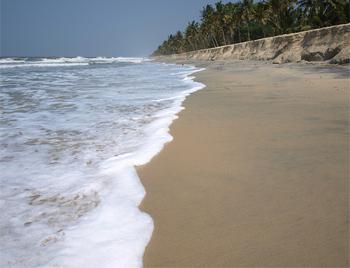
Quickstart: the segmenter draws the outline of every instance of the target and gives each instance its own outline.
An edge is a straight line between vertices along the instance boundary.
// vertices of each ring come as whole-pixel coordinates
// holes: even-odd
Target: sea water
[[[203,87],[200,83],[194,82],[190,75],[199,70],[194,67],[160,63],[138,58],[12,58],[0,59],[0,237],[0,267],[141,267],[144,250],[150,239],[153,229],[152,217],[137,208],[146,193],[136,173],[135,166],[146,164],[172,138],[168,132],[171,123],[182,108],[181,104],[187,95]]]

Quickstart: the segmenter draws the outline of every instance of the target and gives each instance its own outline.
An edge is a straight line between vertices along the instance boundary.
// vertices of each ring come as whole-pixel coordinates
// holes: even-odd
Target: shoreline
[[[323,67],[303,65],[272,65],[268,63],[220,61],[215,62],[183,61],[207,69],[195,74],[196,80],[208,86],[188,96],[182,105],[187,108],[178,114],[179,118],[170,126],[170,133],[175,139],[166,145],[160,153],[144,166],[136,167],[147,194],[139,209],[150,214],[154,221],[155,227],[151,240],[146,249],[144,260],[144,267],[244,266],[347,266],[349,262],[348,249],[348,176],[348,100],[349,82],[347,78],[348,69],[339,74],[335,67]]]

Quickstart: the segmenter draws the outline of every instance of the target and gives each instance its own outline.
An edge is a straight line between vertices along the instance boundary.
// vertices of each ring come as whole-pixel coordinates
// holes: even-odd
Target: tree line
[[[349,23],[349,0],[268,0],[264,1],[242,0],[243,1],[223,3],[220,1],[213,5],[206,5],[201,12],[201,17],[199,22],[193,21],[188,23],[187,27],[183,32],[179,31],[174,34],[169,35],[168,39],[163,42],[152,55],[165,55],[181,53],[196,50],[221,46],[283,34],[313,29],[345,23]]]

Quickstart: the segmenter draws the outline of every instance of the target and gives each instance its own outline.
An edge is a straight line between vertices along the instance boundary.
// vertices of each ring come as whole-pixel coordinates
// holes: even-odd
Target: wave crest
[[[147,58],[127,57],[99,57],[89,58],[78,56],[77,57],[67,58],[69,57],[51,58],[4,58],[0,59],[0,69],[16,68],[29,67],[60,67],[79,66],[83,66],[93,64],[102,64],[125,63],[130,63],[139,64],[144,62],[151,61],[151,60]]]

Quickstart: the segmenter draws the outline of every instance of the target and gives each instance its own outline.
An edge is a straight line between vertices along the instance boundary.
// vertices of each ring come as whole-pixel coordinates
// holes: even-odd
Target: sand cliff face
[[[206,49],[179,54],[175,54],[167,56],[158,56],[153,58],[159,59],[190,60],[225,60],[229,59],[244,60],[268,60],[274,63],[299,62],[304,60],[310,62],[319,61],[337,64],[341,64],[350,63],[350,24],[343,24],[319,29],[289,34],[272,37],[209,49]]]

